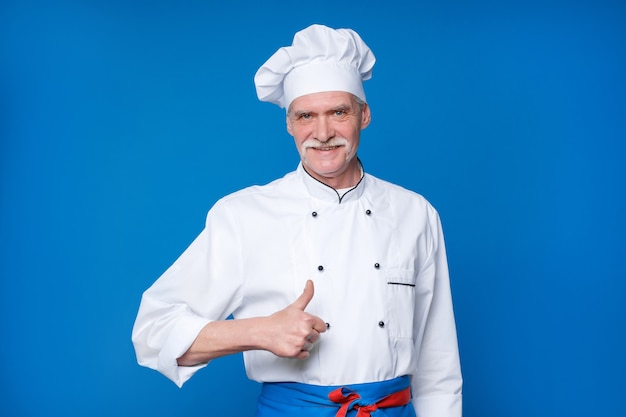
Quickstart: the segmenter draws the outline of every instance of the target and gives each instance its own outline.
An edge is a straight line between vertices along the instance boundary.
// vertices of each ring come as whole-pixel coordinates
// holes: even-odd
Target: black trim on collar
[[[334,188],[316,178],[309,173],[304,164],[301,165],[305,173],[311,178],[321,184],[333,190],[336,194],[338,198],[338,203],[340,204],[345,196],[347,195],[358,187],[365,177],[363,165],[360,159],[357,156],[357,161],[361,170],[361,176],[358,182],[351,188],[342,195],[339,195],[339,192]]]

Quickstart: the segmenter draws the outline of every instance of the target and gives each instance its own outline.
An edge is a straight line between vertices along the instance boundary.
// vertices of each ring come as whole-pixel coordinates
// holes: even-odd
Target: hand
[[[276,355],[282,357],[291,357],[301,359],[306,359],[309,355],[309,351],[320,337],[320,333],[326,332],[326,325],[324,321],[318,317],[310,314],[304,311],[314,295],[314,286],[312,281],[308,279],[303,292],[297,300],[292,304],[268,317],[266,325],[267,349]]]

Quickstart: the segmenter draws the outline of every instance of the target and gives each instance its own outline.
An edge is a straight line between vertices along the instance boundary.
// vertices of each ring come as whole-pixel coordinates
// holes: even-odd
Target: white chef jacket
[[[335,190],[311,177],[300,164],[297,170],[266,185],[249,187],[222,198],[208,212],[205,228],[180,257],[143,295],[132,336],[139,363],[159,371],[180,386],[205,364],[189,367],[177,366],[177,360],[191,345],[202,328],[210,321],[226,319],[231,314],[235,319],[269,315],[288,306],[300,296],[308,279],[314,280],[315,294],[306,311],[323,319],[328,327],[305,360],[278,357],[267,351],[256,350],[243,353],[248,378],[263,382],[289,381],[320,385],[342,385],[386,380],[412,374],[413,401],[418,417],[460,417],[462,380],[443,235],[439,217],[434,208],[420,195],[365,173],[357,186],[340,197]]]

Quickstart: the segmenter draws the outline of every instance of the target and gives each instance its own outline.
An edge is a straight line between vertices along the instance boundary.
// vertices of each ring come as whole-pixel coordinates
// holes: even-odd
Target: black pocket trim
[[[401,285],[406,286],[415,287],[415,284],[406,283],[400,282],[394,282],[390,281],[386,283],[389,285]]]

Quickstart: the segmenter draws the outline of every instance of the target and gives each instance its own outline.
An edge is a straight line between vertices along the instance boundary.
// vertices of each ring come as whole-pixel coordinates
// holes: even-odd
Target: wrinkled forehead
[[[320,92],[312,93],[300,96],[293,100],[288,108],[288,112],[322,112],[340,109],[344,109],[346,110],[358,107],[358,103],[354,95],[348,92],[342,91],[328,91],[324,92]]]

